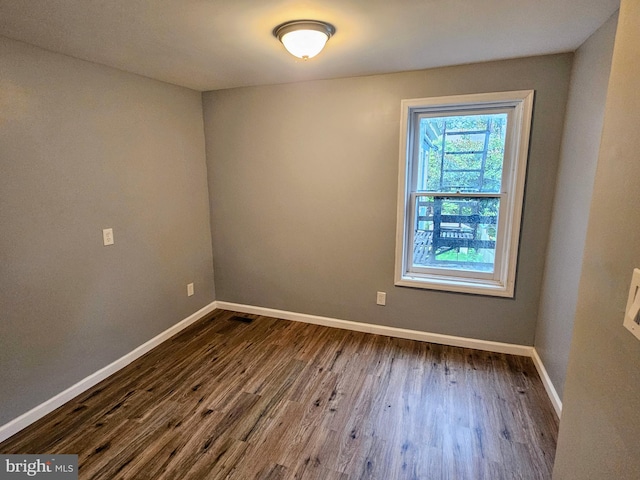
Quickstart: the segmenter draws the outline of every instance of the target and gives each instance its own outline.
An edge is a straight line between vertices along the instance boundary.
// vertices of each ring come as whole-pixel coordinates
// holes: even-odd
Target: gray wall
[[[211,204],[212,234],[217,296],[220,300],[432,332],[527,345],[533,344],[539,296],[571,66],[572,54],[563,54],[405,73],[219,91],[204,93],[205,129]],[[536,96],[515,300],[397,287],[393,286],[399,139],[400,99],[521,89],[536,89]],[[375,305],[376,290],[388,292],[386,308]]]
[[[634,480],[640,478],[640,459],[637,454],[640,426],[640,342],[622,326],[625,306],[633,267],[640,267],[640,209],[637,202],[640,189],[640,50],[640,3],[636,0],[622,0],[606,104],[604,125],[590,212],[566,386],[554,475],[554,480],[599,479]]]
[[[0,313],[0,426],[123,355],[214,300],[213,277],[201,97],[200,93],[49,52],[0,37]],[[102,228],[114,227],[115,246],[102,247]],[[196,296],[186,297],[186,283],[195,282]]]
[[[577,50],[574,58],[553,211],[535,340],[536,350],[542,360],[558,394],[562,398],[571,341],[588,219],[603,122],[607,88],[617,21],[615,14]]]

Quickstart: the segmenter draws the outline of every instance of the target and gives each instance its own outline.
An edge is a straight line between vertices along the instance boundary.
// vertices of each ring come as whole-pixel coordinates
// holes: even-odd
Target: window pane
[[[490,198],[427,196],[416,196],[413,256],[413,267],[440,268],[467,271],[494,272],[499,205],[500,198]]]
[[[507,119],[507,113],[494,114],[430,117],[424,117],[420,119],[418,176],[417,185],[418,190],[434,192],[473,192],[496,193],[500,191],[503,165]]]

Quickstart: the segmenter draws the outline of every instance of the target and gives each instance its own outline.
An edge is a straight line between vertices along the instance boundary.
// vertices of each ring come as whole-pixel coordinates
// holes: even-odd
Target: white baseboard
[[[77,396],[124,367],[212,311],[216,308],[216,302],[212,302],[183,320],[169,328],[129,353],[80,381],[53,397],[6,424],[0,427],[0,443],[16,433]]]
[[[414,330],[343,320],[332,318],[220,301],[214,301],[122,357],[94,373],[15,419],[0,427],[0,443],[95,385],[104,379],[121,369],[207,314],[218,308],[238,312],[268,316],[306,323],[394,337],[500,353],[527,356],[532,358],[556,412],[560,416],[562,408],[562,403],[549,377],[539,356],[533,347],[418,331]]]
[[[562,407],[562,402],[548,374],[544,365],[535,348],[533,348],[531,357],[541,378],[542,382],[554,408],[559,419],[561,417]]]
[[[220,309],[273,317],[289,320],[349,330],[427,342],[459,347],[531,357],[534,347],[521,345],[474,339],[470,338],[446,335],[393,327],[336,319],[332,318],[273,309],[220,301],[216,301],[216,307]]]

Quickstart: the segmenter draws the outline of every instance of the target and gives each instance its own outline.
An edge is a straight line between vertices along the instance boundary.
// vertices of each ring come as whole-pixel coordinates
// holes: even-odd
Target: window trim
[[[401,111],[396,246],[395,267],[395,285],[410,287],[514,298],[519,241],[533,106],[534,90],[514,91],[413,99],[404,99],[401,103]],[[415,144],[416,126],[413,117],[419,118],[424,113],[449,115],[457,111],[474,113],[487,109],[510,110],[509,119],[513,124],[507,128],[501,192],[490,195],[501,199],[499,224],[503,224],[504,228],[498,228],[500,242],[496,244],[496,266],[494,278],[490,279],[463,275],[410,272],[413,247],[413,206],[411,199],[418,193],[432,197],[434,192],[418,192],[413,189],[414,148]],[[479,195],[471,193],[462,195],[466,197]],[[498,244],[502,253],[498,261]]]

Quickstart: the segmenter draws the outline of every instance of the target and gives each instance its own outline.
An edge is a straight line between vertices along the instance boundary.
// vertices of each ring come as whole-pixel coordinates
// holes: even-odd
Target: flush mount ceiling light
[[[321,52],[329,38],[334,34],[336,30],[334,26],[325,22],[313,20],[297,20],[283,23],[273,30],[273,35],[278,38],[288,51],[293,55],[299,58],[306,60],[315,56]]]

